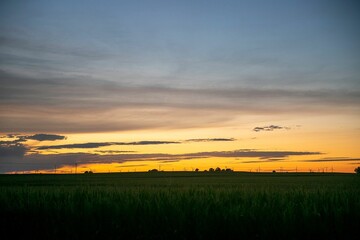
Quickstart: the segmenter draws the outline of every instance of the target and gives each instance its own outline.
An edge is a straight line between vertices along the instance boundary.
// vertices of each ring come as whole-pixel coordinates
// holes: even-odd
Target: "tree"
[[[360,166],[354,169],[355,173],[360,175]]]

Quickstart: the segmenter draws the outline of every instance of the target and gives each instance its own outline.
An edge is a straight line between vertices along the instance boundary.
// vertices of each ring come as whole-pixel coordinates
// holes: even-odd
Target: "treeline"
[[[202,172],[233,172],[233,169],[227,168],[222,169],[219,167],[214,168],[216,169],[212,168],[207,169],[209,170],[205,170]],[[156,169],[152,169],[148,170],[148,172],[160,172],[160,170]],[[192,171],[199,172],[201,171],[197,168],[194,170]],[[164,172],[164,170],[161,170],[161,172]]]
[[[226,168],[222,169],[218,167],[217,168],[213,169],[215,168],[209,168],[209,170],[204,170],[204,172],[233,172],[233,170],[229,168]]]

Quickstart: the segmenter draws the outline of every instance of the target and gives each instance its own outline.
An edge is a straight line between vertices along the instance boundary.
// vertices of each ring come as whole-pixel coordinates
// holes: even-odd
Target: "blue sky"
[[[16,73],[27,71],[44,78],[68,76],[73,78],[82,77],[113,81],[124,84],[200,88],[209,87],[304,88],[351,88],[358,87],[359,65],[359,18],[358,14],[359,6],[355,1],[2,1],[0,26],[2,30],[1,65],[2,69]]]

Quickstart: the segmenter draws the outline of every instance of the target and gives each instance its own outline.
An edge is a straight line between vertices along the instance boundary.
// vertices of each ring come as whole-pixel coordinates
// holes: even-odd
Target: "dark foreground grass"
[[[1,235],[9,238],[46,239],[358,239],[360,224],[360,177],[353,174],[288,174],[204,173],[159,173],[90,174],[86,175],[0,175],[0,213]]]

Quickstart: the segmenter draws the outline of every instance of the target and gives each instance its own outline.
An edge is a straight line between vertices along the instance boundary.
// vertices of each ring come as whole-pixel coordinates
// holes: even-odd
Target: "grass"
[[[357,239],[359,235],[358,230],[360,226],[360,177],[353,174],[297,174],[227,173],[191,173],[181,172],[167,173],[152,173],[90,174],[66,175],[0,175],[0,209],[1,233],[13,237],[30,237],[36,239],[320,239]]]

